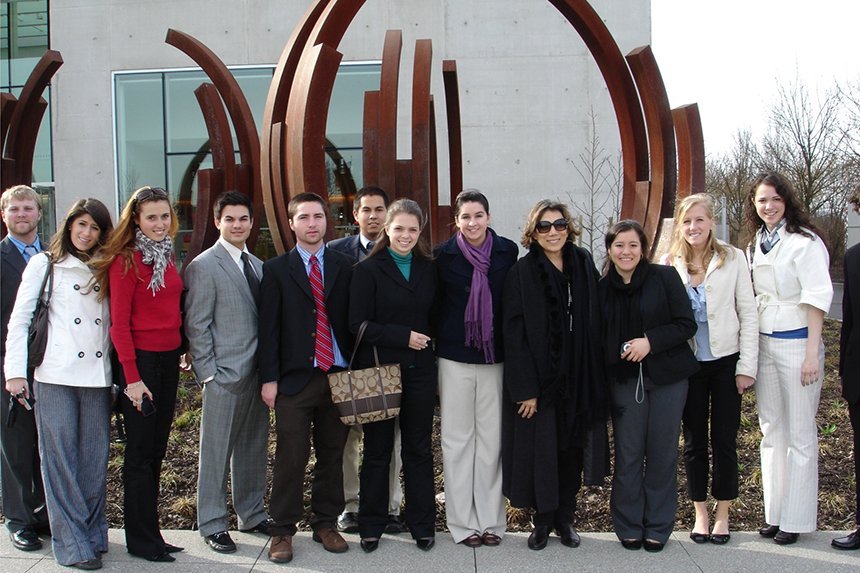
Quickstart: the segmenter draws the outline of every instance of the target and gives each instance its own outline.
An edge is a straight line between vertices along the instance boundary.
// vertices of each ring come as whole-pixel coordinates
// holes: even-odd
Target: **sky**
[[[776,100],[777,82],[785,84],[799,80],[814,94],[830,89],[838,82],[860,82],[860,0],[652,0],[652,48],[661,71],[672,107],[694,102],[698,104],[703,126],[706,154],[710,156],[726,153],[731,147],[734,134],[741,129],[749,129],[755,140],[766,132],[768,110]]]

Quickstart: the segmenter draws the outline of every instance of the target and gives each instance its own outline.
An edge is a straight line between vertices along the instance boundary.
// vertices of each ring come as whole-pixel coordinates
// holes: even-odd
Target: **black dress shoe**
[[[236,551],[237,547],[227,531],[222,531],[204,537],[206,544],[212,549],[217,552],[224,553],[231,553]]]
[[[143,557],[147,560],[151,562],[173,562],[177,559],[171,555],[166,552],[153,556],[149,556]]]
[[[385,527],[384,532],[388,534],[397,534],[407,532],[408,528],[399,515],[390,514],[388,517],[388,521]]]
[[[416,540],[416,545],[417,543],[418,548],[424,551],[429,551],[434,547],[435,543],[435,537],[424,537]]]
[[[266,535],[270,535],[270,527],[275,525],[274,521],[270,518],[266,518],[255,526],[248,529],[243,529],[239,531],[246,533],[260,533]]]
[[[176,553],[184,551],[184,548],[167,543],[165,543],[165,552],[168,553]]]
[[[710,539],[711,543],[717,545],[725,545],[730,539],[731,535],[727,533],[728,534],[711,534]]]
[[[779,531],[779,525],[766,525],[759,529],[759,534],[764,537],[769,538],[773,538]]]
[[[358,521],[358,515],[354,512],[344,512],[337,518],[337,528],[340,532],[347,533],[357,533],[359,528]]]
[[[41,549],[43,545],[34,527],[26,526],[16,531],[10,531],[10,538],[14,547],[22,551],[33,551]]]
[[[370,553],[374,551],[378,548],[379,544],[379,538],[362,538],[360,541],[360,545],[362,549],[365,553]]]
[[[533,550],[541,550],[546,547],[548,540],[550,531],[550,527],[546,525],[535,525],[528,539],[528,547]]]
[[[560,538],[563,545],[573,548],[580,547],[581,539],[572,524],[565,524],[563,525],[556,525],[555,529]]]
[[[624,548],[630,550],[639,550],[642,546],[642,539],[621,539],[621,543]]]
[[[643,540],[643,546],[646,551],[651,552],[659,552],[664,549],[665,543],[654,540],[648,539]]]
[[[690,535],[691,540],[698,544],[703,544],[708,542],[710,538],[709,534],[705,533],[691,532]]]
[[[853,550],[860,549],[860,527],[852,533],[846,536],[834,539],[831,542],[832,547],[843,550]]]
[[[773,539],[774,543],[781,545],[788,545],[793,544],[797,541],[799,537],[799,533],[786,532],[781,530],[774,535]]]

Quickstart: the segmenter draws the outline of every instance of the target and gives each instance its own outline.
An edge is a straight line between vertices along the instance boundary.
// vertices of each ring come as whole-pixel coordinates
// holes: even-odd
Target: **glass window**
[[[164,112],[162,82],[162,73],[146,73],[141,74],[117,75],[115,83],[115,115],[117,139],[116,144],[119,204],[123,206],[134,190],[145,185],[166,186],[165,159]]]

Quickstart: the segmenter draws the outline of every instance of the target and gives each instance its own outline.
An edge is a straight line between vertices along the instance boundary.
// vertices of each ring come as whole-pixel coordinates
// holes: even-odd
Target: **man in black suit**
[[[353,216],[359,227],[359,234],[330,241],[327,248],[340,252],[350,257],[354,263],[364,260],[382,234],[389,202],[387,194],[379,187],[368,186],[359,190],[354,197]],[[350,428],[343,456],[343,476],[345,507],[337,522],[339,531],[349,533],[358,532],[359,476],[359,451],[363,436],[362,425],[355,425]],[[401,466],[400,447],[401,439],[399,425],[395,424],[395,442],[389,481],[389,522],[384,531],[388,534],[406,532],[406,527],[400,516],[400,511],[403,495],[400,482]]]
[[[6,388],[6,380],[0,365],[2,380],[2,400],[0,406],[0,479],[3,510],[13,546],[22,551],[41,550],[42,544],[38,534],[50,532],[41,475],[36,426],[33,412],[16,402],[13,413],[9,411],[10,395]],[[17,185],[4,191],[0,200],[0,211],[9,233],[0,243],[2,267],[0,271],[0,299],[2,303],[0,346],[2,353],[0,364],[5,361],[5,348],[8,324],[25,266],[31,257],[43,249],[37,234],[38,223],[41,218],[41,205],[38,194],[29,186]],[[10,417],[14,417],[14,422],[10,424]]]
[[[857,527],[854,532],[846,536],[834,539],[831,543],[833,547],[847,550],[860,549],[860,245],[855,245],[846,252],[844,262],[843,318],[840,342],[840,357],[839,370],[842,386],[842,394],[849,405],[849,415],[853,430],[854,460],[855,466],[856,506],[855,517]],[[856,212],[860,213],[860,188],[858,186],[850,200]]]
[[[346,367],[353,342],[348,326],[348,307],[352,262],[348,257],[324,247],[328,210],[325,201],[314,193],[302,193],[293,198],[288,205],[290,226],[296,237],[296,248],[265,263],[261,285],[259,321],[260,375],[263,382],[261,393],[265,403],[275,411],[277,444],[273,474],[270,514],[275,523],[269,528],[272,536],[268,559],[282,564],[293,559],[292,538],[303,515],[303,481],[309,457],[312,435],[316,457],[311,505],[313,538],[331,552],[344,553],[349,546],[335,528],[337,517],[344,509],[342,458],[348,427],[341,423],[331,397],[326,374]]]

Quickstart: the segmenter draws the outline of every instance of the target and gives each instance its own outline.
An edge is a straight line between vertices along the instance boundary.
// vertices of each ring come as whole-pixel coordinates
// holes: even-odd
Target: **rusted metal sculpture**
[[[695,192],[703,187],[704,157],[700,120],[694,107],[671,111],[656,61],[648,45],[634,50],[624,57],[602,19],[586,0],[549,0],[582,38],[605,80],[618,123],[623,165],[621,217],[641,220],[653,244],[663,218],[670,215],[677,188],[675,140],[677,136],[681,193]],[[260,185],[267,218],[277,252],[282,253],[293,246],[286,207],[290,197],[307,190],[325,194],[325,131],[329,99],[342,54],[336,50],[364,0],[314,0],[294,29],[277,64],[265,107],[258,161],[242,153],[242,164],[236,170]],[[397,106],[402,37],[400,30],[387,31],[383,51],[380,89],[365,93],[363,137],[364,183],[378,185],[394,196],[414,197],[430,214],[429,233],[438,241],[450,234],[451,208],[439,205],[434,99],[430,91],[432,48],[429,40],[417,41],[412,80],[412,159],[397,159]],[[197,41],[171,30],[167,40],[189,54],[210,75],[235,124],[254,125],[241,119],[243,98],[237,84],[227,84],[227,68]],[[463,186],[461,133],[457,69],[453,60],[442,62],[448,128],[450,203]],[[206,121],[211,137],[214,120]]]
[[[48,104],[42,96],[57,71],[63,63],[62,55],[56,50],[46,50],[30,74],[18,98],[9,93],[3,93],[0,99],[0,142],[2,149],[0,156],[0,188],[5,189],[15,185],[32,185],[32,165],[39,128]],[[5,225],[0,221],[0,236],[5,236],[6,231]]]
[[[237,81],[222,60],[204,44],[190,35],[169,28],[165,41],[185,53],[200,66],[213,82],[206,87],[199,88],[195,92],[203,113],[212,148],[213,170],[220,171],[220,175],[198,173],[198,203],[195,217],[197,222],[206,222],[195,226],[186,258],[186,263],[217,240],[217,233],[209,222],[212,212],[212,203],[223,190],[237,190],[249,196],[256,212],[261,214],[263,205],[261,176],[259,168],[261,148],[258,133],[250,107]],[[236,164],[230,128],[223,108],[225,107],[235,130],[241,163]],[[257,215],[248,240],[249,248],[253,249],[257,239],[262,218]]]

